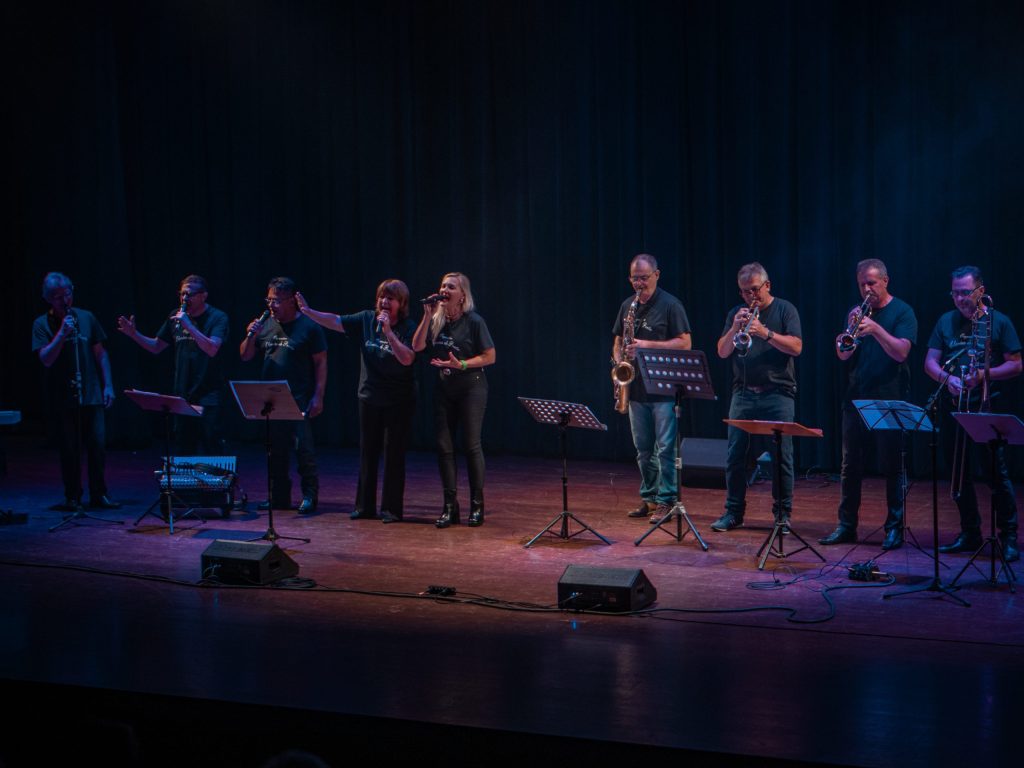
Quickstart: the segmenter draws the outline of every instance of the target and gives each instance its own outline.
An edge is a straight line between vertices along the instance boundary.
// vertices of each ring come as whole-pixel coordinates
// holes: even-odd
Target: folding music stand
[[[278,535],[274,527],[273,520],[274,505],[273,480],[271,473],[272,462],[271,421],[302,421],[306,418],[291,393],[289,383],[285,380],[279,381],[230,381],[229,386],[244,417],[248,420],[263,420],[265,425],[265,446],[267,462],[268,526],[266,532],[255,540],[265,540],[273,542],[281,538],[309,543],[309,538]]]
[[[779,496],[775,501],[781,513],[782,473],[781,457],[782,453],[782,436],[822,438],[823,432],[818,428],[809,428],[794,422],[732,419],[723,419],[725,423],[751,434],[773,436],[775,474],[774,483]],[[763,570],[768,557],[772,556],[785,559],[805,550],[809,550],[823,562],[827,561],[813,546],[796,532],[790,521],[783,519],[782,515],[777,514],[771,531],[758,551],[758,569]],[[792,535],[803,545],[787,554],[784,549],[784,535]]]
[[[1017,416],[1009,414],[975,413],[952,413],[954,418],[975,443],[987,443],[990,451],[990,485],[995,483],[997,469],[997,450],[1006,445],[1024,445],[1024,423]],[[1003,548],[996,535],[996,518],[995,495],[991,493],[990,502],[990,533],[981,544],[951,583],[954,587],[968,567],[972,565],[986,547],[990,546],[990,576],[987,581],[994,587],[999,583],[995,564],[997,556],[1001,564],[999,573],[1005,573],[1007,584],[1011,593],[1015,593],[1016,576],[1006,559]]]
[[[183,397],[166,395],[133,389],[128,389],[123,393],[142,410],[163,414],[165,436],[164,471],[167,481],[166,489],[162,487],[158,498],[135,520],[134,525],[138,525],[142,519],[151,514],[169,525],[169,535],[173,535],[176,519],[180,521],[194,514],[195,510],[173,494],[171,472],[173,462],[171,432],[171,414],[188,417],[198,417],[202,415],[203,407],[188,403]],[[175,518],[173,509],[175,500],[182,507],[186,508],[186,512]],[[164,514],[158,515],[154,511],[158,506]]]
[[[904,540],[926,555],[907,521],[908,516],[906,501],[909,491],[907,476],[907,433],[912,432],[932,431],[932,423],[924,409],[905,401],[875,400],[853,400],[852,403],[869,431],[889,431],[898,430],[900,434],[900,485],[902,513],[900,528]],[[879,526],[867,538],[871,537],[883,527]],[[874,559],[885,555],[884,551]]]
[[[682,491],[681,435],[680,424],[683,399],[716,399],[710,377],[705,354],[696,350],[658,350],[641,348],[637,350],[636,361],[646,393],[653,395],[674,395],[675,401],[673,412],[676,425],[676,437],[675,442],[676,456],[674,464],[676,474],[677,494]],[[680,498],[676,502],[670,511],[654,522],[651,528],[633,542],[637,547],[656,530],[661,530],[680,542],[691,531],[703,550],[708,552],[708,546],[692,522]],[[676,530],[674,534],[663,525],[672,521],[676,521]],[[683,520],[687,526],[686,533],[682,531]]]
[[[566,540],[587,531],[594,535],[606,544],[612,544],[609,540],[569,511],[568,505],[567,446],[567,427],[573,427],[607,432],[607,425],[600,422],[587,406],[581,404],[558,401],[519,397],[519,401],[538,423],[558,425],[562,460],[562,511],[544,528],[523,546],[527,549],[546,533],[561,539]],[[581,529],[569,535],[569,519],[580,525]],[[550,531],[559,522],[561,525],[559,534],[555,534]]]

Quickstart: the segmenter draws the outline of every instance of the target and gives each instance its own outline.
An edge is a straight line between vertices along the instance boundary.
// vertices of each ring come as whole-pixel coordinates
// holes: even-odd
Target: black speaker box
[[[568,565],[558,581],[558,605],[563,608],[619,613],[640,610],[653,603],[657,597],[656,590],[641,569],[600,567]]]
[[[225,584],[242,585],[266,585],[279,580],[296,576],[299,571],[297,563],[274,543],[268,542],[247,542],[228,540],[214,540],[201,556],[202,578],[220,581]]]
[[[725,475],[728,441],[723,439],[683,438],[681,445],[681,480],[683,485],[689,487],[725,488]]]

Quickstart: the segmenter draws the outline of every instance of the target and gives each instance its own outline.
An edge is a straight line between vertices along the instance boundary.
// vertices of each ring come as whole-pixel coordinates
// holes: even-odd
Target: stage
[[[547,536],[525,550],[524,545],[561,510],[561,464],[557,459],[490,457],[485,526],[435,529],[440,493],[434,456],[410,454],[405,523],[349,519],[356,478],[355,453],[324,449],[319,456],[322,485],[318,515],[275,512],[277,534],[311,539],[279,542],[301,568],[295,588],[199,586],[201,554],[216,539],[251,539],[267,529],[267,515],[251,511],[266,494],[263,456],[258,445],[238,450],[241,483],[250,498],[249,512],[179,523],[173,536],[154,516],[132,524],[156,496],[157,451],[109,453],[107,482],[124,508],[107,516],[121,524],[88,521],[48,534],[62,514],[48,508],[60,499],[55,456],[24,437],[8,443],[9,475],[0,482],[0,507],[30,514],[27,524],[0,526],[3,591],[0,665],[14,716],[1,755],[9,766],[39,762],[74,739],[76,755],[121,744],[137,765],[176,763],[254,765],[285,747],[305,747],[336,765],[371,753],[392,759],[474,764],[508,755],[543,765],[576,760],[637,760],[660,764],[690,758],[725,765],[820,763],[876,766],[995,765],[1017,753],[1024,635],[1019,596],[986,583],[989,560],[966,572],[957,593],[970,607],[931,592],[884,600],[885,594],[932,578],[931,485],[920,478],[908,499],[909,524],[924,553],[909,544],[876,560],[896,584],[851,582],[846,566],[878,557],[883,516],[884,488],[880,479],[866,483],[859,546],[819,547],[815,541],[834,527],[839,484],[818,477],[797,479],[792,526],[828,559],[824,565],[809,551],[756,568],[756,553],[771,527],[770,486],[762,482],[750,488],[746,527],[723,534],[709,529],[722,510],[723,489],[684,488],[683,503],[710,549],[704,553],[690,534],[681,543],[660,531],[634,546],[650,524],[624,516],[635,503],[636,469],[629,464],[570,462],[569,508],[613,543],[609,546],[586,532],[567,541]],[[569,564],[643,570],[659,593],[654,609],[633,617],[557,610],[556,582]],[[940,486],[940,542],[954,537],[958,521],[944,481]],[[944,556],[941,579],[951,581],[968,556]],[[451,599],[421,596],[428,586],[453,587]]]

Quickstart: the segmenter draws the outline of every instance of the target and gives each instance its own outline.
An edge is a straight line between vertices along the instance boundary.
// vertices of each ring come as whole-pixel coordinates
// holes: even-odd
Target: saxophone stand
[[[1008,414],[974,413],[953,413],[954,418],[975,443],[988,443],[990,454],[990,487],[994,487],[997,477],[997,461],[998,451],[1007,445],[1024,445],[1024,424],[1017,416]],[[987,582],[993,586],[998,586],[998,576],[1004,573],[1010,593],[1015,593],[1016,576],[1006,559],[1002,545],[996,534],[996,512],[995,493],[990,494],[990,533],[981,544],[951,583],[954,587],[966,571],[986,548],[990,548],[990,575]],[[1000,570],[996,570],[996,558],[1001,563]]]
[[[135,527],[149,514],[169,525],[169,535],[173,535],[175,522],[193,516],[196,510],[183,502],[173,491],[173,467],[171,415],[175,414],[184,417],[199,417],[202,413],[202,407],[189,404],[184,398],[130,389],[123,393],[142,410],[163,414],[165,447],[164,454],[164,470],[165,483],[160,483],[160,495],[134,522]],[[176,518],[174,514],[175,505],[187,510]],[[160,508],[160,515],[155,512],[156,508]]]
[[[274,542],[280,539],[285,539],[309,543],[311,539],[300,537],[282,536],[277,533],[273,525],[274,503],[272,468],[272,456],[271,421],[302,421],[306,418],[292,395],[287,381],[232,381],[228,383],[246,420],[263,420],[265,427],[265,446],[267,465],[268,528],[264,534],[250,541],[267,541]]]
[[[636,362],[641,374],[645,392],[654,395],[674,394],[675,402],[673,411],[676,429],[674,467],[676,476],[677,492],[681,498],[682,480],[681,445],[682,437],[680,427],[683,398],[716,400],[705,356],[702,351],[640,349],[637,351]],[[670,511],[654,522],[648,530],[634,541],[635,547],[639,545],[656,530],[660,530],[681,543],[687,534],[692,532],[702,550],[707,552],[709,548],[690,518],[680,498],[676,502]],[[674,520],[676,524],[674,533],[666,526]],[[685,520],[686,532],[682,529]]]
[[[755,420],[723,419],[725,423],[751,434],[773,436],[773,442],[775,473],[773,493],[774,503],[774,523],[771,531],[757,552],[759,570],[763,570],[769,556],[785,559],[793,556],[805,550],[809,550],[823,562],[827,561],[817,550],[794,529],[788,517],[784,516],[781,505],[782,481],[782,435],[820,438],[824,435],[821,429],[809,428],[794,422],[782,422]],[[784,543],[786,535],[791,535],[800,542],[801,546],[789,552],[785,552]]]
[[[538,423],[558,425],[562,460],[562,512],[523,546],[527,549],[545,534],[567,540],[586,531],[594,535],[606,544],[611,545],[610,541],[569,511],[568,506],[567,443],[567,427],[573,427],[603,431],[607,431],[607,425],[600,422],[587,406],[581,404],[519,397],[519,401]],[[569,519],[581,526],[581,530],[569,534]],[[557,535],[550,530],[560,522],[560,531]]]

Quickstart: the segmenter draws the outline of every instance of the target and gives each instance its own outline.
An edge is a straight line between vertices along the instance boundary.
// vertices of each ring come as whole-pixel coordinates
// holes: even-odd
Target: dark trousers
[[[1006,463],[1004,446],[997,447],[995,453],[995,477],[992,476],[992,448],[987,444],[976,444],[947,412],[942,419],[942,432],[949,437],[943,441],[947,466],[953,474],[953,448],[954,436],[963,450],[966,441],[960,496],[955,500],[960,516],[961,531],[973,535],[981,535],[982,518],[979,512],[974,480],[976,474],[985,479],[991,490],[996,512],[996,524],[1000,531],[1007,536],[1016,537],[1018,526],[1017,509],[1014,490]],[[960,471],[956,470],[956,477],[961,477]]]
[[[176,416],[174,426],[176,455],[194,455],[217,456],[224,455],[225,449],[221,424],[221,405],[205,406],[201,417]]]
[[[359,400],[360,435],[360,469],[355,508],[358,514],[372,516],[377,514],[376,499],[378,468],[382,452],[384,456],[384,467],[380,509],[400,519],[403,515],[406,466],[406,456],[415,408],[414,401],[382,406]]]
[[[889,531],[900,527],[903,515],[900,458],[900,432],[892,430],[868,431],[860,415],[852,405],[845,403],[842,415],[842,438],[843,452],[841,473],[840,502],[838,510],[839,525],[856,531],[861,500],[861,488],[867,454],[870,450],[877,456],[879,467],[886,479],[887,515],[884,530]]]
[[[302,496],[317,499],[319,487],[318,472],[311,423],[307,417],[301,421],[272,421],[270,426],[271,446],[271,466],[272,500],[275,507],[289,508],[291,504],[290,454],[293,449],[296,455],[298,473],[300,477]]]
[[[726,478],[727,492],[725,510],[740,519],[744,517],[748,467],[751,462],[750,447],[766,445],[771,452],[773,465],[775,461],[774,440],[769,437],[768,442],[733,426],[729,426]],[[729,419],[752,419],[790,422],[794,420],[795,401],[790,395],[777,391],[757,393],[744,389],[733,392],[729,415]],[[776,517],[787,517],[791,514],[794,482],[793,446],[791,437],[783,435],[781,443],[781,494],[776,479],[777,475],[773,466],[772,479],[773,512]]]
[[[90,498],[96,499],[107,494],[105,479],[105,417],[103,405],[64,409],[57,414],[56,430],[65,498],[79,500],[82,496],[81,468],[83,455],[88,461],[88,483]],[[81,444],[78,439],[77,416],[80,412],[81,418]]]
[[[488,390],[486,379],[482,371],[453,375],[450,381],[442,379],[437,386],[435,400],[435,425],[440,475],[446,495],[455,494],[457,490],[457,468],[455,454],[456,434],[461,426],[472,500],[482,500],[484,484],[485,464],[481,439],[482,425],[487,402]]]

